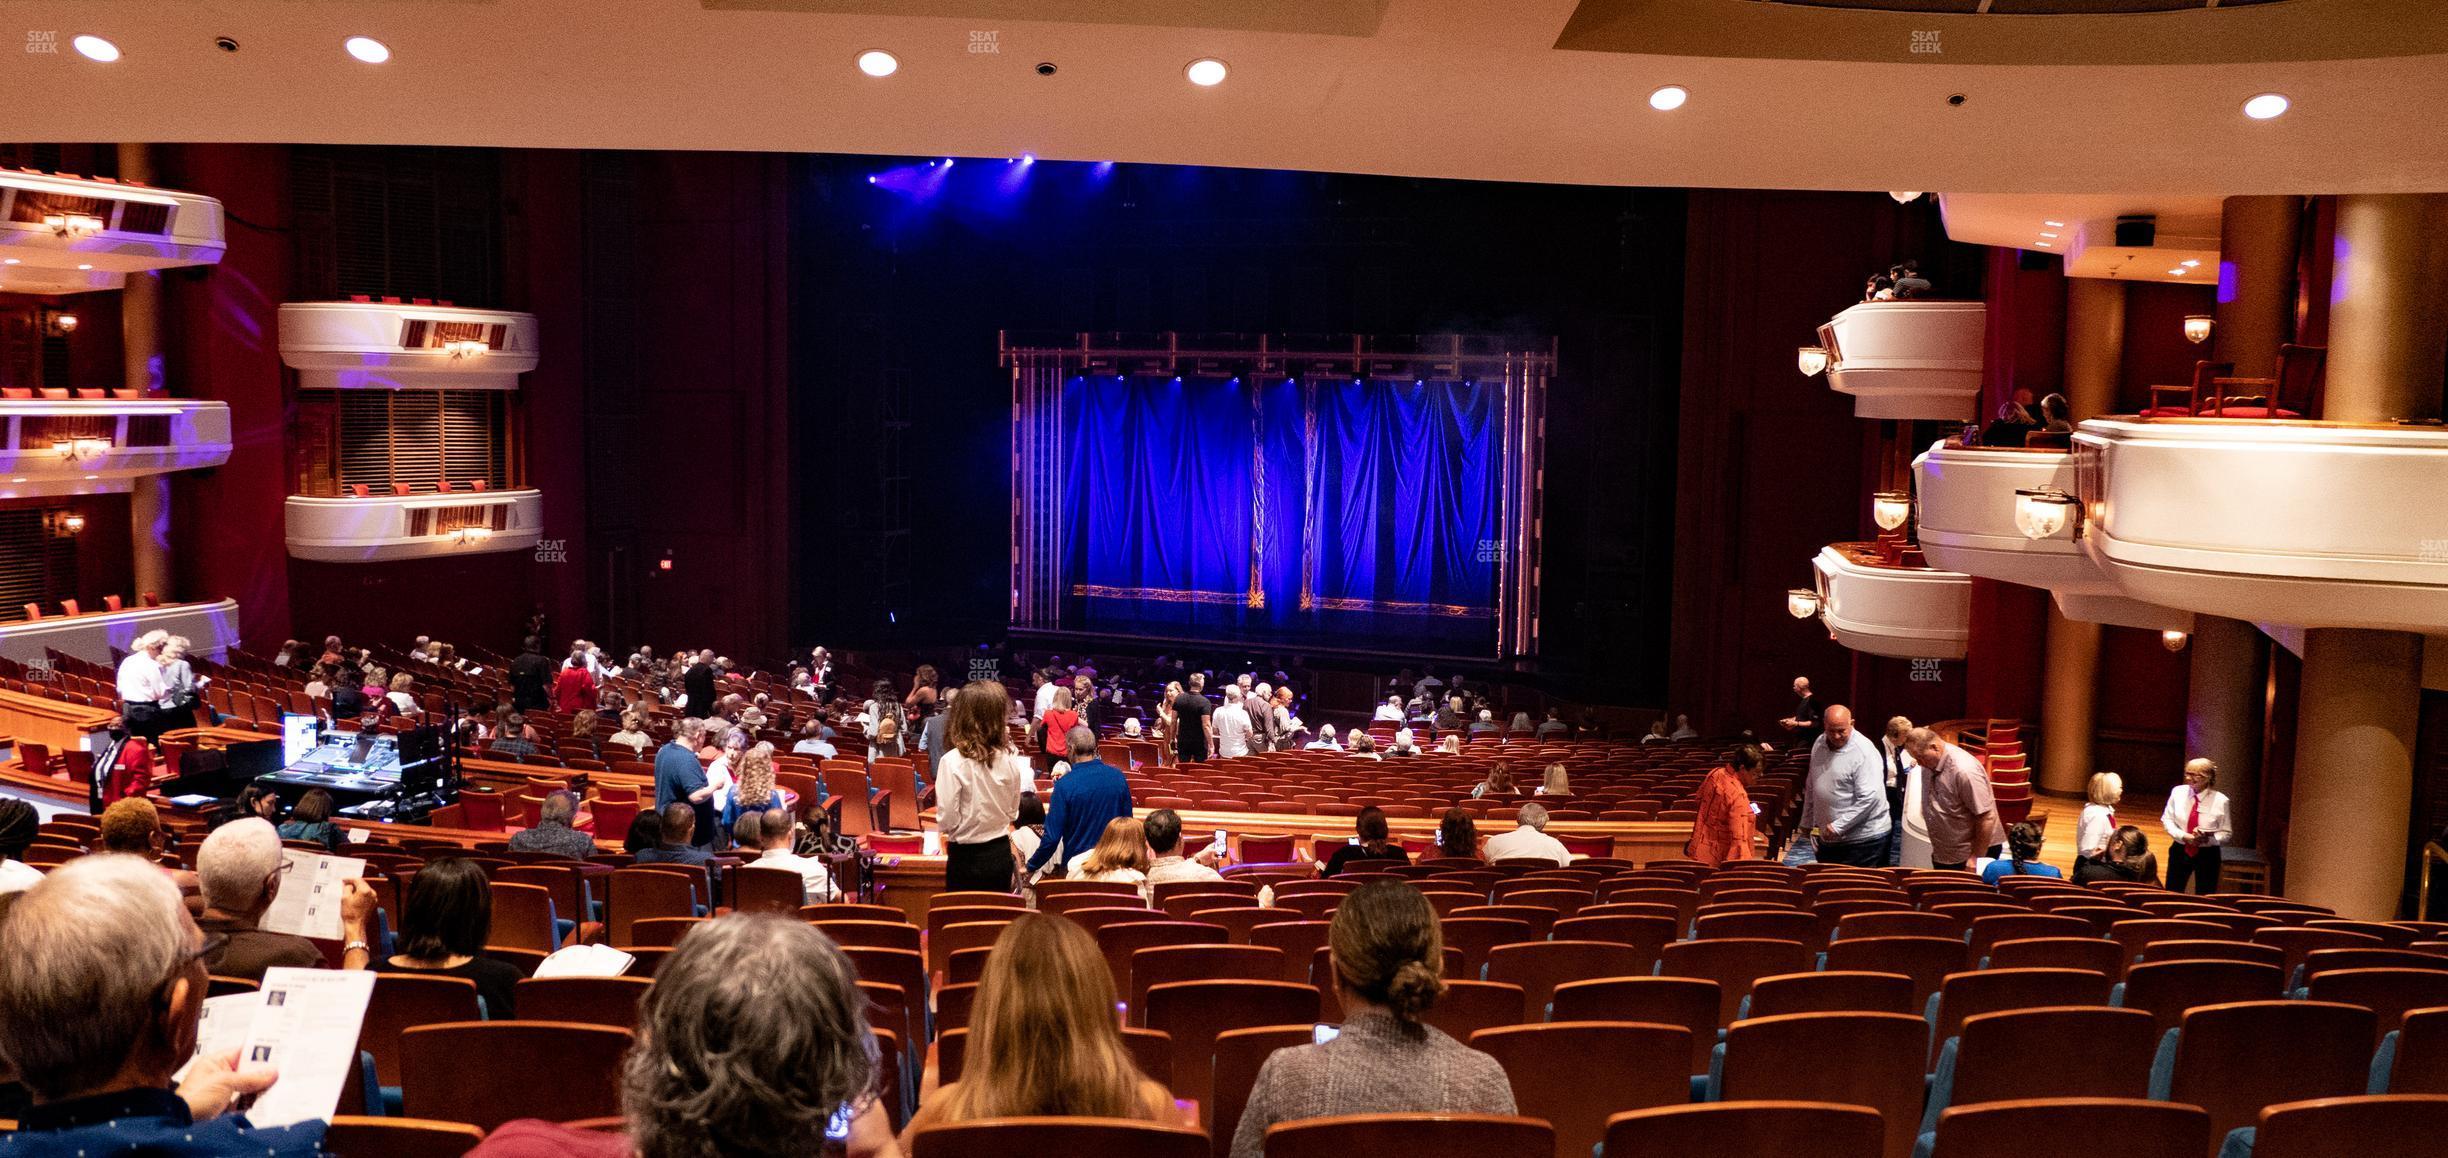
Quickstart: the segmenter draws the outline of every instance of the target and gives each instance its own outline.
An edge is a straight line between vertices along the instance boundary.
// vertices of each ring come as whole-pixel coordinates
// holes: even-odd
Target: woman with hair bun
[[[1443,946],[1435,912],[1420,891],[1400,881],[1366,883],[1343,899],[1330,924],[1329,947],[1344,1017],[1339,1034],[1328,1042],[1276,1050],[1260,1070],[1232,1142],[1230,1158],[1262,1158],[1267,1129],[1277,1123],[1350,1114],[1389,1113],[1514,1114],[1516,1107],[1506,1075],[1497,1061],[1420,1021],[1442,993]]]

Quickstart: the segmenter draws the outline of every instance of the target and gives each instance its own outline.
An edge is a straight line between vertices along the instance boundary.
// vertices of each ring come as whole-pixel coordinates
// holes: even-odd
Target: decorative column
[[[2423,637],[2395,632],[2315,628],[2305,634],[2294,789],[2288,840],[2287,895],[2333,908],[2348,919],[2386,920],[2397,916],[2404,889],[2422,662]],[[2339,199],[2336,278],[2323,418],[2330,421],[2372,423],[2439,418],[2442,412],[2443,352],[2448,344],[2448,195],[2348,195]]]
[[[2046,614],[2041,758],[2038,790],[2061,796],[2082,796],[2093,768],[2101,625],[2068,619],[2051,601]],[[2074,421],[2114,412],[2123,356],[2126,283],[2110,279],[2070,278],[2066,280],[2065,390]]]
[[[133,479],[130,500],[133,594],[157,593],[166,601],[175,601],[169,549],[171,476],[163,472]],[[121,299],[124,386],[145,397],[163,385],[163,356],[160,323],[162,304],[161,283],[157,272],[129,273]],[[122,180],[154,182],[150,145],[123,142],[117,146],[119,175]]]

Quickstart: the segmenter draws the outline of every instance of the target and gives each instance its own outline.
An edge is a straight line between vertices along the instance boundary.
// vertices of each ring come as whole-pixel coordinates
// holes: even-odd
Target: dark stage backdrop
[[[1237,639],[1490,658],[1497,650],[1501,545],[1513,537],[1502,519],[1507,387],[1496,383],[1398,380],[1268,381],[1092,376],[1063,381],[1049,403],[1059,411],[1053,478],[1024,500],[1058,522],[1060,570],[1037,580],[1053,585],[1063,629],[1205,639]]]

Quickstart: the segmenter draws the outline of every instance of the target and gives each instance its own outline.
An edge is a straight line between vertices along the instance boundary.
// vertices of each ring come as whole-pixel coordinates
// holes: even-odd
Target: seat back
[[[1091,1154],[1119,1158],[1180,1158],[1205,1141],[1196,1131],[1185,1127],[1119,1119],[1076,1117],[1025,1117],[980,1119],[925,1127],[912,1136],[911,1158],[973,1158],[980,1155]]]
[[[2448,1095],[2384,1095],[2317,1099],[2268,1107],[2261,1116],[2252,1149],[2253,1158],[2352,1158],[2404,1149],[2411,1139],[2448,1137]]]
[[[1247,940],[1250,945],[1272,948],[1282,952],[1283,981],[1308,982],[1310,963],[1318,950],[1326,946],[1332,925],[1325,921],[1302,920],[1298,921],[1278,921],[1255,925],[1247,931]]]
[[[1497,945],[1529,942],[1540,939],[1526,921],[1487,917],[1449,916],[1439,922],[1445,946],[1461,950],[1464,961],[1463,978],[1480,977],[1490,950]],[[1469,909],[1457,909],[1457,914]]]
[[[511,1119],[532,1116],[537,1106],[550,1106],[554,1115],[575,1119],[619,1114],[618,1073],[633,1036],[629,1030],[603,1026],[528,1020],[497,1022],[454,1022],[410,1028],[400,1035],[400,1068],[404,1110],[411,1116],[471,1123],[488,1131]]]
[[[338,1115],[332,1118],[324,1133],[322,1145],[325,1152],[342,1155],[380,1155],[384,1158],[460,1158],[482,1141],[485,1131],[467,1123],[405,1118]]]
[[[1592,1153],[1613,1114],[1690,1102],[1690,1082],[1682,1061],[1689,1051],[1689,1031],[1673,1026],[1618,1022],[1555,1022],[1484,1029],[1467,1039],[1470,1046],[1495,1058],[1505,1068],[1519,1114],[1547,1120],[1555,1129],[1554,1158],[1579,1158]]]
[[[1660,976],[1692,977],[1715,981],[1720,988],[1719,1026],[1736,1019],[1741,1001],[1758,977],[1809,971],[1814,961],[1802,944],[1790,941],[1729,938],[1678,942],[1664,947],[1658,970]]]
[[[1482,1115],[1409,1114],[1371,1114],[1322,1118],[1276,1124],[1267,1131],[1264,1158],[1349,1158],[1355,1154],[1375,1152],[1403,1154],[1409,1158],[1487,1158],[1491,1155],[1539,1155],[1553,1151],[1555,1131],[1546,1123],[1533,1118]]]
[[[1927,1026],[1920,1016],[1879,1013],[1807,1013],[1741,1020],[1729,1027],[1717,1100],[1776,1099],[1809,1100],[1870,1107],[1881,1114],[1884,1158],[1909,1158],[1922,1107]]]
[[[731,896],[730,903],[736,912],[772,912],[788,916],[795,915],[808,901],[805,878],[796,870],[773,867],[761,867],[752,863],[726,872],[725,877]]]
[[[380,1083],[387,1086],[400,1084],[400,1044],[402,1033],[413,1027],[442,1022],[477,1022],[483,1017],[475,984],[463,978],[391,973],[378,973],[358,1037],[358,1049],[373,1056]]]
[[[2111,1150],[2121,1158],[2196,1158],[2208,1152],[2215,1138],[2208,1115],[2198,1107],[2130,1099],[2050,1098],[2004,1101],[1952,1107],[1939,1116],[1932,1158],[1977,1158],[2004,1153],[2077,1154]]]
[[[2204,1006],[2243,1002],[2274,1000],[2282,996],[2283,975],[2270,966],[2249,962],[2209,960],[2182,960],[2139,964],[2127,970],[2119,1005],[2152,1012],[2161,1033],[2182,1023],[2187,1010]]]
[[[1913,980],[1901,974],[1836,970],[1776,975],[1760,978],[1754,984],[1745,1016],[1758,1017],[1814,1012],[1865,1012],[1912,1013]]]
[[[1233,1138],[1260,1067],[1277,1050],[1311,1043],[1313,1024],[1233,1028],[1217,1035],[1213,1049],[1212,1080],[1211,1147],[1213,1158],[1229,1158]]]
[[[2375,1014],[2361,1007],[2303,1001],[2254,1001],[2196,1007],[2184,1015],[2172,1070],[2158,1088],[2169,1100],[2199,1106],[2210,1112],[2213,1138],[2223,1138],[2229,1130],[2255,1124],[2262,1108],[2277,1103],[2361,1094],[2367,1086]]]
[[[2107,976],[2119,974],[2122,957],[2121,946],[2103,937],[2085,934],[2081,936],[2025,938],[2003,941],[1992,946],[1986,957],[1986,968],[2049,968],[2091,971]]]
[[[597,1025],[629,1029],[635,1026],[638,1008],[652,982],[649,978],[634,976],[570,977],[520,980],[515,989],[518,1011],[523,1019]]]
[[[1691,1034],[1694,1046],[1688,1073],[1697,1074],[1707,1072],[1719,1022],[1719,986],[1712,980],[1683,977],[1631,977],[1565,983],[1557,987],[1551,999],[1551,1016],[1555,1021],[1607,1021],[1652,1023],[1683,1027]]]
[[[1818,1102],[1782,1101],[1751,1101],[1662,1107],[1619,1114],[1607,1121],[1603,1153],[1611,1158],[1648,1155],[1774,1155],[1807,1154],[1817,1158],[1881,1158],[1884,1137],[1879,1114],[1867,1107]]]
[[[549,953],[561,947],[554,923],[556,914],[549,888],[544,886],[495,880],[489,883],[492,900],[492,922],[486,940],[489,945],[538,950]],[[570,919],[580,919],[576,913]]]
[[[1186,981],[1153,986],[1145,997],[1146,1027],[1168,1034],[1172,1049],[1172,1091],[1177,1098],[1195,1100],[1200,1105],[1203,1124],[1210,1119],[1213,1046],[1217,1034],[1230,1029],[1316,1022],[1320,1003],[1315,987],[1278,981]]]
[[[2329,970],[2312,975],[2308,989],[2310,1000],[2361,1006],[2373,1010],[2376,1016],[2374,1048],[2382,1036],[2399,1029],[2408,1011],[2448,1006],[2448,958],[2438,959],[2442,969],[2373,968]]]
[[[2409,1012],[2405,1017],[2397,1045],[2388,1093],[2448,1094],[2448,1007]]]
[[[2097,1006],[2031,1008],[1982,1013],[1966,1018],[1955,1030],[1956,1052],[1952,1068],[1940,1078],[1949,1106],[2031,1097],[2096,1097],[2143,1098],[2149,1095],[2152,1061],[2159,1039],[2152,1017],[2140,1011]]]
[[[1903,974],[1913,979],[1915,1009],[1923,1008],[1931,995],[1937,993],[1949,975],[1969,969],[1968,944],[1958,937],[1887,936],[1844,939],[1830,944],[1824,966],[1831,970],[1854,970]]]
[[[1613,942],[1553,940],[1496,946],[1490,950],[1485,975],[1487,981],[1521,986],[1524,992],[1523,1020],[1543,1020],[1554,989],[1560,984],[1577,981],[1650,975],[1654,962],[1634,947]]]
[[[1523,1023],[1527,1001],[1521,986],[1502,982],[1461,980],[1448,982],[1446,990],[1422,1017],[1423,1022],[1460,1041],[1468,1041],[1473,1034],[1483,1030]],[[1333,1001],[1332,995],[1321,990],[1322,1000]]]
[[[1932,1033],[1932,1060],[1945,1039],[1955,1036],[1967,1017],[2007,1010],[2068,1006],[2107,1006],[2111,988],[2106,976],[2088,971],[2048,969],[1992,969],[1949,974],[1940,992]]]
[[[812,922],[813,927],[824,933],[838,945],[843,947],[858,946],[907,950],[914,953],[920,951],[922,944],[921,931],[914,925],[896,921],[858,921],[829,920]]]
[[[1126,987],[1120,991],[1128,994],[1130,1022],[1143,1026],[1147,992],[1156,985],[1190,981],[1238,980],[1285,981],[1285,953],[1272,947],[1224,944],[1219,937],[1216,941],[1160,945],[1136,950],[1124,967],[1127,975]],[[1118,926],[1114,929],[1140,929],[1148,926]]]
[[[623,947],[638,943],[633,932],[636,921],[653,918],[687,918],[695,915],[694,883],[688,877],[650,867],[618,869],[600,880],[605,888],[606,937],[611,946]]]

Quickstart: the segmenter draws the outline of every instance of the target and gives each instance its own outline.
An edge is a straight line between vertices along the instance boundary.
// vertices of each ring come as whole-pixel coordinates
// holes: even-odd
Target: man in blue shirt
[[[682,718],[675,728],[673,740],[658,750],[655,763],[656,807],[661,810],[676,802],[689,804],[696,813],[692,839],[695,844],[710,847],[714,839],[716,823],[712,803],[713,792],[695,749],[705,730],[704,719]]]
[[[1885,761],[1879,748],[1855,728],[1848,707],[1833,704],[1824,711],[1824,729],[1811,748],[1805,788],[1806,799],[1801,825],[1816,835],[1815,855],[1819,861],[1861,867],[1883,867],[1892,820],[1885,793]]]
[[[270,1066],[239,1067],[235,1049],[201,1058],[175,1088],[171,1078],[192,1052],[209,979],[203,963],[208,938],[187,915],[176,888],[159,868],[131,855],[95,855],[65,865],[16,900],[9,915],[8,967],[0,970],[0,1039],[8,1042],[9,1059],[36,1099],[13,1134],[0,1137],[0,1154],[13,1158],[119,1158],[132,1155],[226,1158],[315,1158],[324,1133],[324,1122],[260,1130],[229,1110],[239,1096],[267,1089],[277,1075]]]
[[[1045,826],[1046,836],[1028,862],[1027,873],[1034,874],[1060,853],[1060,864],[1095,848],[1110,821],[1133,815],[1133,804],[1127,781],[1120,770],[1100,760],[1095,733],[1085,725],[1072,727],[1066,735],[1071,764],[1069,773],[1055,784]]]

